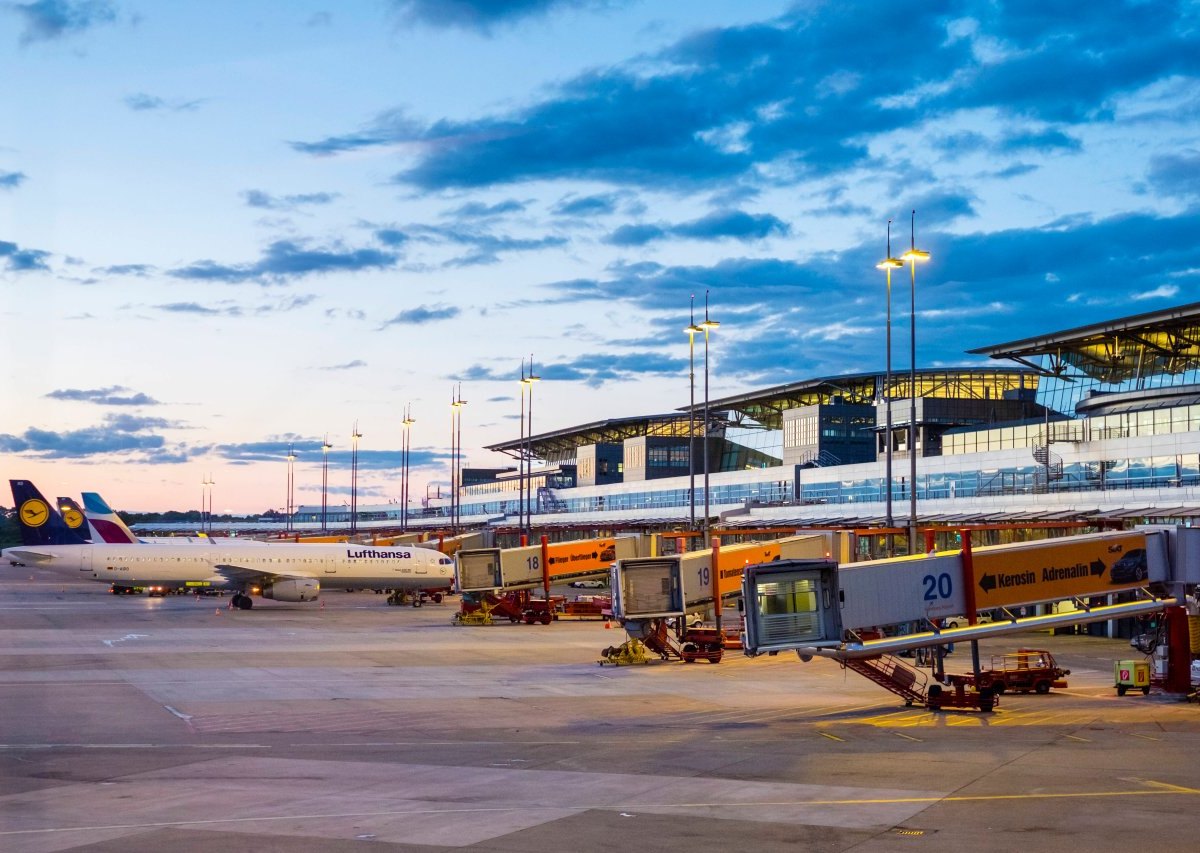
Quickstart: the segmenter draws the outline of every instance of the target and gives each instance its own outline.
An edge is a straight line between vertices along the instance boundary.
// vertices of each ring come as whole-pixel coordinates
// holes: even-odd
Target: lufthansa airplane
[[[2,550],[3,558],[14,563],[32,565],[118,586],[183,586],[191,582],[226,586],[236,590],[232,606],[248,610],[254,605],[248,592],[256,587],[264,598],[292,602],[316,601],[321,588],[352,589],[446,589],[454,583],[454,559],[435,550],[410,546],[373,547],[349,543],[241,543],[229,540],[211,544],[87,543],[28,480],[10,480],[23,544]]]

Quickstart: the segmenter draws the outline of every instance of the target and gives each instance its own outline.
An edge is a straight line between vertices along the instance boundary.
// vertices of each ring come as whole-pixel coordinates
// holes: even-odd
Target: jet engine
[[[320,590],[319,580],[304,578],[278,580],[270,584],[263,585],[261,592],[262,598],[290,602],[303,602],[314,601],[318,599]]]

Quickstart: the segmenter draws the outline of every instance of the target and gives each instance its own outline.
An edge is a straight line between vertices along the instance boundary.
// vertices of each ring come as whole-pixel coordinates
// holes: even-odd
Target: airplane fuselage
[[[5,559],[69,573],[78,577],[125,586],[206,584],[237,587],[269,583],[271,578],[308,578],[319,582],[320,587],[342,589],[423,589],[446,588],[452,584],[454,573],[453,559],[431,549],[405,546],[377,547],[343,543],[278,544],[222,542],[210,545],[134,543],[16,547],[4,550]]]

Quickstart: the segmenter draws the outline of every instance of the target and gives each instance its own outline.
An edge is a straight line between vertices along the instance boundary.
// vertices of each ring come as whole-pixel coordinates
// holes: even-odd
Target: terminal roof
[[[1107,383],[1116,384],[1136,376],[1173,375],[1200,368],[1200,302],[1174,307],[968,351],[973,354],[1010,359],[1046,375],[1066,377],[1083,375]],[[1044,363],[1038,364],[1038,357],[1045,357]]]
[[[835,401],[873,405],[882,400],[886,376],[883,371],[818,378],[776,386],[708,401],[710,419],[723,425],[782,429],[782,411],[789,408]],[[703,402],[693,407],[682,407],[675,413],[608,419],[534,435],[525,440],[515,439],[489,446],[485,449],[520,457],[523,443],[528,442],[533,458],[547,459],[589,444],[622,442],[628,438],[644,436],[687,436],[690,429],[702,436]],[[1038,374],[1024,368],[1006,367],[920,368],[916,373],[918,396],[967,399],[1002,399],[1005,392],[1021,389],[1037,390]],[[905,370],[892,373],[891,399],[900,399],[909,397],[909,372]]]

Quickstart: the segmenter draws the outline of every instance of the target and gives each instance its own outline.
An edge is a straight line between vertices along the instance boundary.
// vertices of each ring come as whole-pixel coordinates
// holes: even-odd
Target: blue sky
[[[884,361],[884,238],[888,218],[903,249],[915,208],[918,246],[933,254],[916,279],[918,365],[971,365],[966,349],[1200,299],[1200,5],[1195,2],[928,2],[917,4],[631,0],[401,0],[175,3],[114,0],[40,0],[0,3],[0,333],[6,357],[0,453],[8,477],[31,477],[56,494],[96,488],[122,509],[194,508],[211,473],[217,510],[259,511],[285,503],[287,444],[299,448],[298,501],[320,502],[320,438],[330,434],[334,500],[346,498],[349,433],[360,423],[361,500],[395,499],[404,405],[413,412],[413,495],[447,481],[452,389],[461,381],[466,464],[501,465],[483,446],[518,436],[520,361],[536,358],[535,430],[673,409],[688,402],[686,322],[692,293],[722,322],[709,350],[712,396],[817,376],[880,369]],[[897,280],[894,333],[907,344],[908,274]]]

